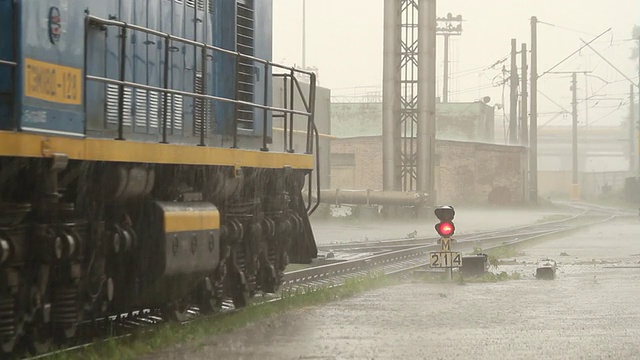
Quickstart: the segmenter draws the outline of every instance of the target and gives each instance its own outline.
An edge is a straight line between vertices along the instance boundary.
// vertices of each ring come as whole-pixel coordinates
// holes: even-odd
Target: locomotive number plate
[[[26,96],[29,97],[52,102],[65,104],[78,105],[82,103],[82,73],[81,69],[58,65],[26,58],[25,63],[24,91]]]

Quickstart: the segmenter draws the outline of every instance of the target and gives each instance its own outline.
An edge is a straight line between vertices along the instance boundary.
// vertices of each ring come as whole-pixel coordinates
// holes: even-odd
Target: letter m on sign
[[[447,238],[443,237],[442,239],[441,237],[441,250],[444,251],[450,251],[451,238]]]

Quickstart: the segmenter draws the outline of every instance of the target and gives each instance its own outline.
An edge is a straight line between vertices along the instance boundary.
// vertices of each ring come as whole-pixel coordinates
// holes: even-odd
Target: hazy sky
[[[538,41],[540,74],[583,45],[580,38],[588,41],[608,28],[612,29],[593,44],[596,49],[636,83],[638,79],[636,63],[629,59],[634,42],[628,41],[634,24],[640,24],[640,5],[638,0],[459,0],[455,1],[438,1],[438,16],[461,14],[465,20],[462,36],[452,37],[450,53],[452,80],[450,87],[450,101],[473,101],[484,96],[492,96],[491,104],[502,103],[502,87],[491,86],[497,76],[501,76],[502,65],[490,68],[495,62],[509,56],[511,38],[516,38],[519,50],[522,42],[530,43],[530,17],[536,15],[540,21],[554,25],[539,24]],[[307,0],[307,65],[318,67],[320,84],[331,89],[334,95],[360,94],[381,90],[383,38],[383,0]],[[585,49],[553,71],[591,70],[594,77],[587,78],[583,75],[578,76],[579,121],[584,124],[586,111],[591,125],[618,125],[629,113],[629,82],[589,49]],[[302,53],[302,0],[274,0],[274,61],[301,65]],[[548,75],[540,78],[539,89],[567,110],[571,111],[570,75]],[[541,125],[555,116],[563,109],[541,96],[539,109]],[[442,38],[438,36],[438,96],[442,94]],[[559,115],[550,125],[570,125],[571,115]],[[504,102],[508,103],[509,88],[506,86]],[[583,101],[586,96],[593,97],[587,104]]]

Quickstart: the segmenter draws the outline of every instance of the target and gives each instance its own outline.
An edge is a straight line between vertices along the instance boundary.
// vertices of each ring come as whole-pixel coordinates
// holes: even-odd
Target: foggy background
[[[607,29],[612,29],[591,45],[636,83],[638,81],[637,60],[630,59],[636,41],[630,41],[634,24],[640,24],[640,7],[637,0],[588,1],[582,0],[534,0],[525,1],[503,0],[461,0],[457,1],[438,1],[437,16],[462,15],[464,20],[462,36],[450,36],[450,102],[474,101],[487,95],[492,98],[490,105],[507,103],[505,108],[496,111],[496,126],[500,125],[503,110],[508,117],[509,87],[497,86],[493,85],[501,81],[503,64],[509,71],[510,38],[516,38],[518,51],[524,41],[530,51],[530,16],[538,16],[538,30],[539,75],[582,46],[581,38],[588,41]],[[358,95],[381,91],[383,54],[383,0],[307,0],[307,37],[306,66],[318,68],[320,86],[331,88],[333,96]],[[588,76],[580,74],[578,78],[579,123],[584,126],[587,105],[590,126],[617,126],[627,119],[629,111],[629,82],[587,47],[553,71],[594,71]],[[274,60],[285,64],[302,66],[302,0],[274,0]],[[570,74],[547,74],[539,80],[539,90],[553,99],[558,105],[539,95],[539,126],[557,116],[549,125],[571,125],[571,113],[558,114],[571,109]],[[442,96],[442,36],[438,36],[437,67],[438,81],[437,88],[438,96]],[[588,103],[584,102],[585,97],[593,97]]]

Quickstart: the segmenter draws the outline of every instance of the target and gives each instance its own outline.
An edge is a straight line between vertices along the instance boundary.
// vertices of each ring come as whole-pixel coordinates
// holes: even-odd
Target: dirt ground
[[[533,246],[514,259],[519,264],[501,266],[497,271],[521,272],[522,279],[495,283],[435,284],[417,280],[363,294],[344,301],[299,310],[265,320],[228,334],[214,337],[202,343],[181,345],[149,356],[154,359],[496,359],[640,359],[640,221],[627,219],[603,224]],[[556,280],[536,280],[533,276],[535,260],[543,256],[553,257],[560,264]]]

